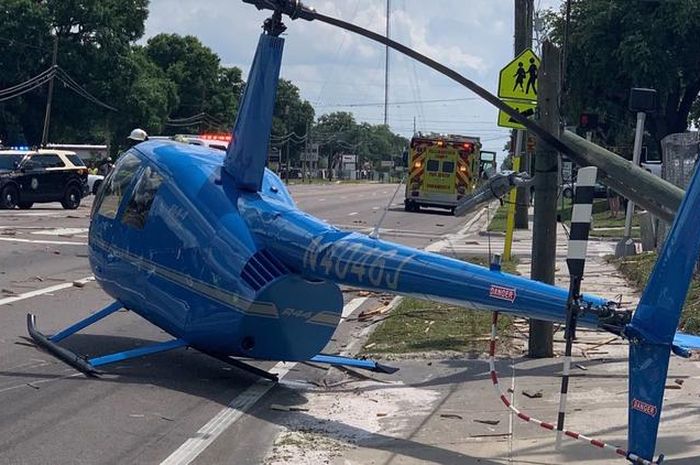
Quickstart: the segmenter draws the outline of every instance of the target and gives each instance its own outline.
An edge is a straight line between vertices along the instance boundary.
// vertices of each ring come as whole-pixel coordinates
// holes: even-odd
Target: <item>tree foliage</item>
[[[572,0],[571,5],[566,80],[568,89],[564,101],[566,115],[569,121],[577,121],[580,112],[598,112],[602,118],[602,139],[609,145],[629,145],[633,137],[634,115],[627,109],[630,87],[654,88],[658,91],[659,103],[657,111],[649,116],[647,128],[655,145],[666,135],[687,130],[691,117],[698,119],[700,112],[691,115],[691,108],[700,109],[697,99],[700,88],[700,0],[668,1],[628,0]],[[559,12],[550,12],[548,19],[553,40],[562,46],[564,41],[564,5]]]
[[[50,131],[50,142],[79,143],[109,143],[114,153],[126,144],[126,137],[133,128],[141,127],[151,134],[197,133],[201,131],[230,131],[234,123],[244,84],[240,68],[221,66],[220,57],[195,37],[172,34],[160,34],[150,38],[144,46],[135,44],[143,35],[149,0],[3,0],[0,12],[0,91],[25,81],[51,67],[54,36],[58,42],[57,63],[82,87],[98,99],[116,108],[119,112],[112,112],[81,97],[56,80]],[[304,147],[307,130],[312,129],[309,141],[322,143],[323,149],[332,154],[356,153],[365,161],[373,162],[401,152],[407,141],[380,125],[358,124],[350,113],[335,113],[323,116],[316,125],[314,109],[309,102],[301,98],[299,88],[287,80],[280,78],[273,118],[273,143],[283,146],[288,143],[291,160],[296,161]],[[19,97],[0,103],[0,139],[11,145],[38,145],[41,140],[48,86],[44,85]]]
[[[321,149],[331,162],[341,154],[358,154],[360,164],[368,163],[374,168],[379,168],[379,161],[400,158],[403,151],[408,145],[407,139],[391,131],[388,126],[380,124],[374,125],[367,123],[357,123],[350,112],[335,112],[323,115],[319,118],[312,134],[312,140],[321,144]]]

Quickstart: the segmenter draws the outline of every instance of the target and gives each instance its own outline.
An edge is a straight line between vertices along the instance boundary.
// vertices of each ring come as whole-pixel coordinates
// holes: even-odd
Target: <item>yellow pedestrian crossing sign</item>
[[[541,59],[530,49],[526,49],[519,55],[502,69],[499,74],[498,97],[502,99],[536,101],[537,95],[538,77]]]
[[[530,102],[522,100],[504,100],[502,101],[525,117],[530,119],[534,116],[537,106],[536,102]],[[519,123],[505,112],[499,110],[498,119],[498,126],[516,129],[525,129],[525,126]]]

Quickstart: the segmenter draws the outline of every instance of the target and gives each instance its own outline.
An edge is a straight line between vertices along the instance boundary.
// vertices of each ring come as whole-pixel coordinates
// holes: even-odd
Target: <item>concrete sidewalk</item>
[[[291,435],[280,439],[282,452],[297,429],[311,429],[319,440],[293,445],[297,451],[286,456],[289,463],[376,464],[552,464],[575,463],[597,464],[626,463],[623,459],[582,442],[564,438],[561,450],[555,450],[555,435],[531,423],[526,423],[511,414],[499,400],[490,380],[487,360],[433,355],[429,358],[403,358],[390,362],[402,369],[384,382],[368,381],[350,382],[318,391],[310,390],[304,393],[309,416],[318,421],[286,424]],[[567,428],[622,447],[626,447],[627,391],[627,343],[608,334],[580,330],[574,350],[567,414]],[[667,455],[666,464],[700,464],[700,363],[674,357],[671,361],[657,451]],[[527,336],[515,333],[515,349],[502,356],[497,365],[502,390],[510,387],[512,402],[526,414],[556,424],[559,396],[561,359],[531,360],[523,357]],[[617,300],[621,294],[626,303],[636,303],[637,295],[604,257],[614,251],[614,242],[591,241],[583,290]],[[474,221],[460,232],[430,248],[450,255],[465,256],[487,253],[486,220],[482,218]],[[531,231],[516,231],[514,253],[520,257],[519,271],[529,276]],[[557,247],[557,282],[563,286],[569,285],[566,266],[566,234],[560,226]],[[502,253],[503,237],[491,237],[491,251]],[[562,334],[560,330],[555,335],[555,352],[563,353]],[[535,398],[527,397],[523,392],[542,395]],[[311,451],[307,461],[303,459]]]

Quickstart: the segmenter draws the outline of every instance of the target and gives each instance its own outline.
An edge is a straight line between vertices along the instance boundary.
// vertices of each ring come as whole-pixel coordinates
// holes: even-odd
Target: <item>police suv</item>
[[[87,182],[88,170],[80,158],[73,152],[47,149],[37,150],[0,150],[0,208],[7,209],[18,207],[22,209],[28,209],[35,203],[60,201],[64,209],[75,209],[79,207],[81,200],[88,192]]]

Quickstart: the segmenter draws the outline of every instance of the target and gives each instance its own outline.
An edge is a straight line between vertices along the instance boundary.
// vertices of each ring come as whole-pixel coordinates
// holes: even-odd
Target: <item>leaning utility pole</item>
[[[52,101],[55,76],[52,76],[49,82],[44,124],[43,129],[41,145],[43,147],[47,146],[48,141],[50,122]],[[56,31],[53,44],[52,65],[52,71],[55,71],[57,63],[58,39],[58,31]]]
[[[533,20],[534,0],[515,0],[514,43],[514,56],[516,57],[525,50],[532,47],[532,38]],[[516,196],[517,202],[515,209],[515,229],[528,229],[528,221],[529,217],[528,213],[530,201],[530,192],[529,187],[518,187]],[[520,166],[520,171],[530,172],[530,158],[526,151],[521,159]],[[524,141],[528,139],[526,130],[514,130],[522,132],[520,136],[520,151],[525,145]],[[514,157],[521,156],[521,153],[514,153]]]
[[[531,279],[554,285],[555,272],[557,223],[558,165],[559,153],[542,140],[538,140],[535,158],[533,239],[531,265]],[[558,137],[560,133],[559,114],[560,67],[560,50],[548,41],[544,41],[542,49],[543,54],[538,81],[538,97],[539,123],[546,130]],[[529,356],[536,358],[553,357],[553,326],[551,322],[530,320],[529,345]]]

